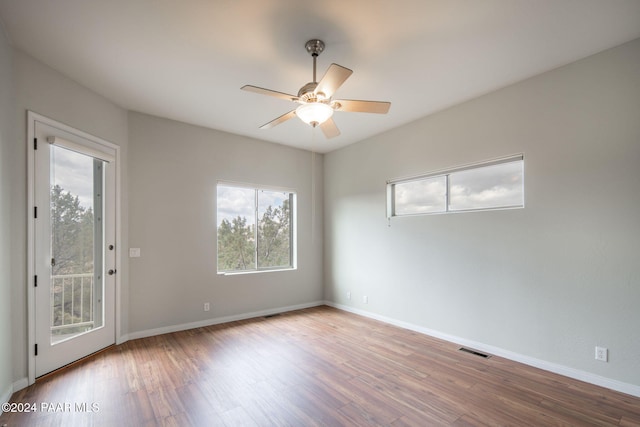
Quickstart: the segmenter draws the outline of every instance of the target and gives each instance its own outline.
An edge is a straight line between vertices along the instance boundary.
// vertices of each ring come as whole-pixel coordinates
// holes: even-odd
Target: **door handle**
[[[111,275],[112,275],[116,274],[116,270],[114,269],[110,269],[109,271],[108,269],[108,274]]]

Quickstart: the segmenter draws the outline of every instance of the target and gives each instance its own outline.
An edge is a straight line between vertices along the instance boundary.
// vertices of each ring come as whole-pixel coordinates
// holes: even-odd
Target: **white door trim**
[[[36,340],[36,322],[34,278],[35,274],[35,221],[34,217],[35,203],[35,157],[34,142],[36,121],[58,128],[86,139],[97,144],[107,147],[115,151],[116,167],[116,198],[115,203],[116,249],[115,269],[121,272],[121,260],[123,249],[118,247],[122,243],[121,234],[121,180],[120,147],[105,140],[31,111],[27,111],[27,159],[28,163],[27,172],[27,218],[27,266],[28,274],[27,279],[28,353],[28,380],[29,386],[35,382],[36,364],[35,348]],[[118,344],[124,341],[121,338],[121,306],[120,302],[121,288],[121,275],[116,273],[115,282],[115,342]],[[45,141],[38,141],[38,144],[49,144]]]

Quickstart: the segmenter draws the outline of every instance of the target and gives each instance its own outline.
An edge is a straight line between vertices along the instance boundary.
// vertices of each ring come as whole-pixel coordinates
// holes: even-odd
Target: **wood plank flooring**
[[[36,405],[37,413],[5,413],[0,416],[0,426],[359,426],[366,425],[407,426],[640,426],[640,399],[556,375],[494,356],[487,359],[459,351],[456,345],[329,307],[317,307],[266,318],[259,318],[130,341],[43,379],[13,395],[11,402]]]

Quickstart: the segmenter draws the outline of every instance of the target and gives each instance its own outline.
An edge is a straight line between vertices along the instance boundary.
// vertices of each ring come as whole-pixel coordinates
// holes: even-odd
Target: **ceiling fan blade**
[[[295,101],[299,100],[297,96],[259,87],[250,85],[245,85],[240,89],[246,91],[279,98],[290,101]]]
[[[332,118],[330,118],[326,120],[326,121],[319,125],[319,126],[327,139],[329,139],[337,136],[340,135],[340,132]]]
[[[292,110],[265,124],[260,127],[260,129],[269,129],[292,118],[296,116],[295,111],[296,110]]]
[[[332,63],[318,84],[314,92],[317,94],[323,92],[326,98],[330,98],[335,92],[346,80],[354,71],[334,63]]]
[[[390,102],[373,101],[355,100],[334,100],[335,111],[357,112],[385,114],[389,111],[391,104]]]

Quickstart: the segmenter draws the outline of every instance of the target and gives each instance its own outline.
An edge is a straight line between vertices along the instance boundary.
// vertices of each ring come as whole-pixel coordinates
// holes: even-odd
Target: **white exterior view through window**
[[[290,269],[295,267],[294,234],[295,212],[295,193],[288,191],[246,187],[233,184],[219,183],[217,187],[217,244],[218,252],[217,267],[218,273],[232,273],[265,270]]]
[[[524,206],[524,162],[522,154],[511,157],[432,173],[410,178],[389,181],[387,185],[387,217],[421,214],[497,209],[520,208]]]

